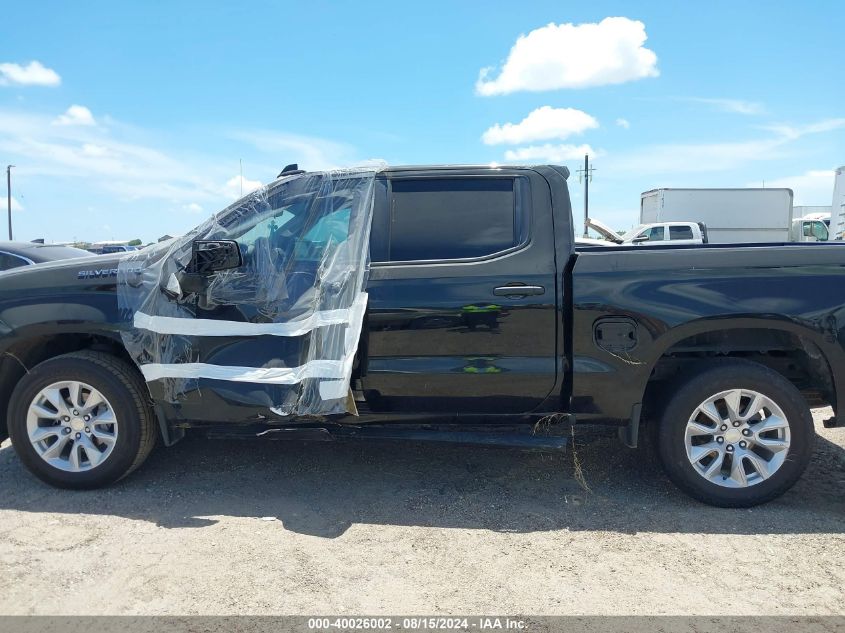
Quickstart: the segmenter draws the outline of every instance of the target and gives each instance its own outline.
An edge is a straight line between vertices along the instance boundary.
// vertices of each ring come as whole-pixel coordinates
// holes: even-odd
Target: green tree
[[[129,247],[130,246],[138,246],[142,245],[142,240],[140,239],[134,239],[128,242]]]

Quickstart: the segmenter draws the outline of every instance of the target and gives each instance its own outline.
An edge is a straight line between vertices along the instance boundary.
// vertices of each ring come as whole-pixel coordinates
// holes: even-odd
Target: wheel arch
[[[722,358],[709,361],[707,370],[697,374],[670,394],[653,435],[662,466],[671,480],[683,490],[703,502],[722,507],[748,507],[769,501],[781,495],[797,481],[810,461],[815,436],[812,417],[801,394],[788,379],[766,366],[740,358]],[[775,425],[762,425],[771,416]],[[769,400],[768,404],[757,400],[757,395]],[[705,414],[702,406],[710,403],[710,410]],[[733,406],[728,403],[728,395],[735,397]]]
[[[799,389],[811,405],[820,406],[828,402],[836,410],[838,405],[837,390],[844,385],[837,385],[828,352],[832,342],[830,332],[805,326],[791,321],[768,318],[743,318],[739,319],[701,320],[672,329],[659,339],[660,344],[651,358],[647,381],[642,387],[642,402],[647,416],[654,412],[656,398],[667,384],[681,375],[695,370],[695,366],[709,358],[745,358],[769,367],[782,375]]]
[[[11,396],[20,379],[33,367],[46,360],[68,353],[85,350],[100,351],[124,360],[135,371],[140,372],[123,345],[119,332],[99,333],[80,331],[66,331],[61,333],[39,334],[17,338],[0,352],[0,404],[0,442],[8,437],[7,419]]]

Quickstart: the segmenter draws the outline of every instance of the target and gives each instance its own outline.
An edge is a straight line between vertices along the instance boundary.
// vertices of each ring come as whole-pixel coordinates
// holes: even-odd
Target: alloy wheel
[[[118,433],[118,421],[111,405],[102,393],[88,384],[78,381],[60,381],[52,384],[40,390],[32,401],[27,411],[27,431],[29,440],[41,458],[55,468],[69,472],[79,472],[91,470],[105,462],[111,454],[116,444]]]
[[[686,424],[685,441],[686,453],[690,463],[700,476],[717,485],[730,488],[743,488],[761,483],[775,474],[785,461],[790,444],[790,430],[789,423],[781,408],[768,396],[753,390],[736,388],[720,392],[708,398],[695,409]]]

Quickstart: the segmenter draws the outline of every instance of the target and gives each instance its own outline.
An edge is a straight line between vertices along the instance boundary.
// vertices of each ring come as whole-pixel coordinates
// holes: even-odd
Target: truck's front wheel
[[[810,460],[814,438],[812,417],[804,399],[794,385],[779,374],[762,365],[744,360],[732,359],[713,363],[681,384],[667,403],[659,424],[658,446],[662,463],[671,480],[690,495],[708,504],[725,507],[748,507],[769,501],[781,495],[798,480]]]
[[[141,464],[154,446],[156,434],[151,410],[142,380],[131,366],[116,357],[98,352],[83,351],[52,358],[36,366],[23,377],[14,390],[9,405],[8,426],[14,449],[25,466],[40,479],[56,487],[84,489],[104,486],[121,478]]]

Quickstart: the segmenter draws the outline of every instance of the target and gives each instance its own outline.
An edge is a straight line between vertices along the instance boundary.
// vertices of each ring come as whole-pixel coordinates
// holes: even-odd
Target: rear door
[[[520,413],[534,410],[552,391],[556,377],[556,310],[557,298],[553,224],[549,187],[544,178],[532,170],[478,169],[463,171],[443,170],[389,172],[376,199],[372,239],[372,263],[369,281],[368,339],[363,381],[367,401],[374,410],[403,412],[476,413]]]

